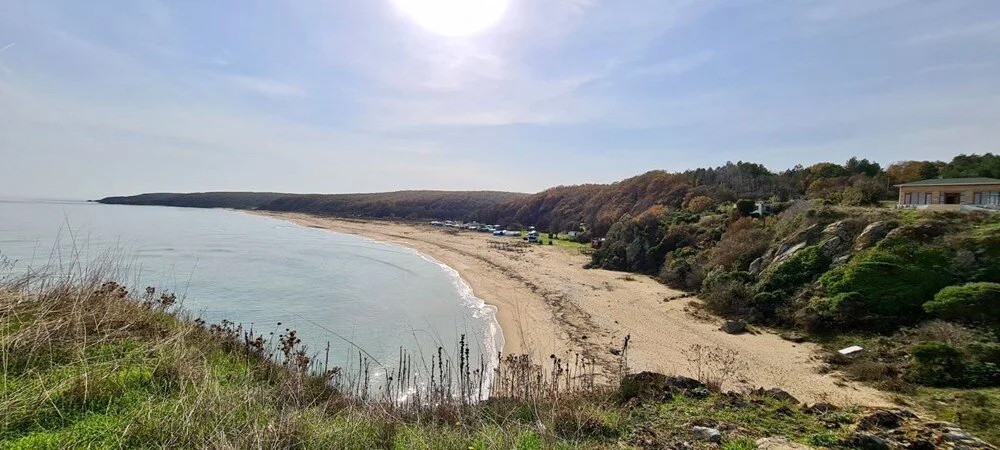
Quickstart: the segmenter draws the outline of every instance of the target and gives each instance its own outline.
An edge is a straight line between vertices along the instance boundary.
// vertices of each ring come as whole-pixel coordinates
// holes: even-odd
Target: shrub
[[[944,251],[930,246],[906,241],[898,241],[894,243],[883,243],[864,253],[856,256],[847,264],[829,271],[818,280],[827,293],[833,295],[857,291],[866,301],[866,308],[872,313],[884,316],[894,317],[907,321],[919,318],[923,312],[921,306],[939,290],[950,283],[952,279],[948,257]]]
[[[798,251],[783,263],[773,270],[767,273],[757,288],[757,292],[775,292],[790,296],[805,284],[813,281],[830,266],[831,259],[822,252],[818,246],[811,246]]]
[[[924,303],[923,308],[927,312],[943,319],[964,322],[970,322],[987,323],[995,325],[1000,323],[1000,283],[980,282],[976,283],[969,283],[959,286],[949,286],[940,290],[931,301]]]
[[[658,275],[658,279],[665,284],[672,287],[688,291],[694,291],[702,287],[704,276],[703,265],[698,253],[693,247],[682,247],[675,250],[668,255]]]
[[[754,293],[750,285],[745,282],[746,272],[713,272],[706,277],[699,297],[703,299],[710,310],[718,314],[731,315],[742,315],[751,311]]]
[[[934,386],[960,386],[964,384],[964,374],[966,366],[961,352],[956,348],[944,343],[931,341],[917,345],[910,351],[916,362],[910,375],[911,379],[919,383]]]
[[[712,248],[709,259],[709,266],[713,268],[719,267],[744,270],[756,259],[764,254],[768,249],[771,239],[771,232],[758,225],[758,221],[748,218],[742,218],[731,224],[719,242]]]
[[[711,197],[707,196],[696,196],[689,201],[687,205],[687,209],[691,211],[696,213],[700,213],[708,209],[714,205],[715,201]]]
[[[804,308],[797,313],[797,320],[802,326],[811,331],[825,331],[861,327],[864,323],[864,317],[866,316],[865,301],[861,295],[855,292],[839,294],[835,296],[814,299]]]

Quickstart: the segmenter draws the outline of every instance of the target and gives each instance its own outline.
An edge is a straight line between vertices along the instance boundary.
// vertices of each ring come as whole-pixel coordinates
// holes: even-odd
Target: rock
[[[742,321],[726,321],[719,330],[729,334],[741,334],[747,332],[747,326],[746,322]]]
[[[850,225],[846,219],[838,221],[832,223],[823,229],[822,234],[829,236],[834,236],[839,237],[846,240],[850,235]]]
[[[779,388],[763,389],[765,388],[758,388],[750,391],[750,395],[761,397],[765,397],[780,401],[785,401],[797,404],[800,402],[796,398],[789,393]]]
[[[758,439],[755,443],[758,450],[803,450],[810,449],[811,447],[801,444],[790,442],[786,439],[782,437],[769,437]]]
[[[620,383],[619,394],[621,401],[626,402],[632,399],[664,400],[670,398],[675,394],[682,393],[695,393],[699,390],[707,390],[705,385],[697,380],[680,376],[668,376],[653,372],[639,372],[641,373],[627,375]]]
[[[890,448],[889,444],[883,439],[879,437],[862,433],[854,433],[847,441],[845,446],[855,448],[866,450],[889,450]]]
[[[963,432],[959,431],[949,431],[942,434],[942,438],[947,441],[956,442],[969,440],[972,438]]]
[[[814,414],[818,415],[833,412],[839,411],[839,407],[829,403],[822,402],[811,405],[803,411],[808,414]]]
[[[783,332],[778,336],[785,340],[796,343],[801,343],[805,341],[805,337],[797,333],[793,332]]]
[[[722,436],[720,431],[714,428],[703,427],[699,426],[693,426],[692,431],[696,439],[701,440],[717,443],[721,441]]]
[[[854,246],[855,250],[863,250],[875,245],[883,239],[892,229],[896,227],[896,224],[892,222],[880,221],[876,221],[865,227],[855,240]]]
[[[797,252],[808,246],[807,242],[801,242],[799,243],[788,248],[788,249],[776,256],[769,268],[771,268],[779,266],[789,258]]]
[[[902,425],[903,421],[902,417],[894,411],[884,410],[878,410],[860,419],[858,423],[858,428],[863,430],[884,429],[892,429],[897,428]]]
[[[621,350],[617,348],[611,347],[613,348],[609,348],[609,353],[613,355],[618,356],[621,354]]]
[[[763,264],[763,257],[759,257],[750,263],[748,271],[749,273],[754,276],[758,275],[761,271]]]
[[[916,440],[909,443],[906,447],[907,450],[933,450],[937,448],[932,442],[925,440],[919,439],[921,440]]]
[[[851,259],[852,255],[848,253],[843,255],[837,256],[832,260],[831,266],[834,267],[840,266],[845,264]]]
[[[831,258],[845,251],[849,248],[849,241],[846,240],[838,236],[834,236],[827,239],[820,244],[820,251],[827,257]]]

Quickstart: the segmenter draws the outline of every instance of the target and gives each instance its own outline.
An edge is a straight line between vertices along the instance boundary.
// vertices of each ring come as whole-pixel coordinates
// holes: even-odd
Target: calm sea
[[[330,365],[357,366],[358,346],[388,367],[394,367],[401,347],[428,362],[439,346],[455,360],[459,335],[466,334],[472,343],[472,359],[478,366],[478,353],[493,356],[503,344],[494,309],[473,296],[470,288],[453,270],[410,249],[353,236],[297,226],[286,222],[234,211],[165,207],[108,205],[80,202],[0,200],[0,256],[14,262],[13,271],[70,264],[74,261],[90,262],[116,252],[128,267],[126,284],[137,290],[150,286],[177,292],[187,310],[212,323],[227,319],[276,336],[287,328],[296,329],[304,343],[323,360],[328,342]]]

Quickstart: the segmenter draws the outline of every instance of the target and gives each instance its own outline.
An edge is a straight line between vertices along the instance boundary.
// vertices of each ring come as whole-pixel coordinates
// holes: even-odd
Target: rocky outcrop
[[[621,401],[640,400],[647,400],[660,401],[671,398],[678,394],[686,394],[696,390],[705,390],[706,386],[697,380],[681,376],[669,376],[662,374],[648,371],[628,375],[621,380],[619,394]]]
[[[903,409],[877,410],[861,418],[858,423],[856,432],[840,443],[842,446],[867,449],[925,449],[942,448],[989,449],[996,450],[995,446],[970,435],[956,425],[947,422],[923,421],[910,411]]]
[[[863,231],[859,234],[854,243],[854,250],[859,251],[872,247],[885,238],[890,231],[897,228],[898,224],[890,221],[876,221],[866,226]]]
[[[774,259],[768,267],[768,269],[772,269],[779,266],[797,252],[807,247],[808,243],[804,241],[786,248],[782,252],[780,246],[778,255]]]

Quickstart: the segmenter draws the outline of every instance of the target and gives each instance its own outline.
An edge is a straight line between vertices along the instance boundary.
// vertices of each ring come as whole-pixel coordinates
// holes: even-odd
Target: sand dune
[[[694,301],[648,277],[609,271],[583,269],[588,257],[574,250],[556,246],[532,246],[522,254],[490,248],[488,241],[494,238],[483,233],[449,231],[428,226],[376,221],[350,221],[300,214],[263,212],[259,214],[291,221],[301,225],[360,235],[413,248],[454,268],[470,285],[477,296],[498,307],[498,318],[505,335],[505,354],[530,353],[538,357],[584,355],[611,367],[617,359],[608,349],[620,346],[626,335],[631,335],[629,364],[633,371],[648,370],[692,376],[696,374],[696,364],[690,361],[692,346],[699,345],[736,354],[745,365],[724,387],[731,389],[758,387],[781,387],[805,402],[827,401],[839,404],[882,405],[890,403],[886,395],[869,387],[843,381],[834,374],[821,374],[815,345],[788,342],[771,333],[729,335],[718,330],[722,320],[703,313],[689,304]]]

